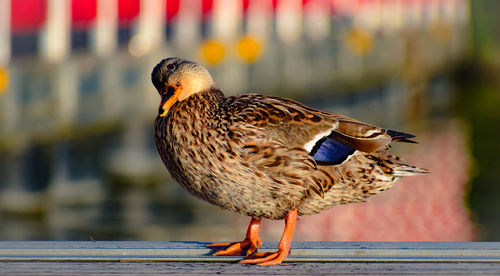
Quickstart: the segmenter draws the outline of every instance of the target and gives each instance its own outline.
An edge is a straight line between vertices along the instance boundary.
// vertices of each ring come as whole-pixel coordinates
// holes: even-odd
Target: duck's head
[[[159,116],[165,116],[168,112],[171,106],[178,101],[182,101],[194,94],[216,87],[215,83],[207,70],[196,62],[190,61],[174,57],[166,58],[156,65],[152,72],[151,76],[153,84],[162,98],[159,108]]]

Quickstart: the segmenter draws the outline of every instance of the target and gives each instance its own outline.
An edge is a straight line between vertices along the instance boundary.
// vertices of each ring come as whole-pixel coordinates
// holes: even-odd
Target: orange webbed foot
[[[217,251],[212,254],[214,256],[238,256],[243,255],[247,256],[252,254],[256,252],[258,248],[262,243],[259,237],[257,240],[253,241],[249,239],[246,239],[240,242],[228,243],[218,243],[206,245],[209,248],[216,250],[217,247],[225,247],[225,249]]]
[[[261,218],[252,218],[247,231],[246,237],[243,241],[239,242],[229,243],[217,243],[206,245],[206,247],[210,248],[216,251],[216,252],[211,255],[217,256],[221,256],[225,255],[234,256],[243,255],[247,256],[252,254],[256,252],[258,248],[262,243],[260,238],[258,234]],[[218,247],[225,247],[225,249],[217,251],[217,246]]]
[[[289,254],[289,250],[286,254],[284,250],[278,250],[277,252],[255,253],[240,261],[240,263],[247,264],[257,264],[262,266],[266,266],[279,264],[283,262],[283,261]]]
[[[289,254],[291,250],[291,243],[294,229],[297,218],[297,209],[294,209],[287,214],[285,218],[285,228],[281,239],[278,248],[278,252],[260,253],[255,253],[249,256],[240,262],[246,264],[257,264],[263,266],[274,265],[282,263],[286,258]]]

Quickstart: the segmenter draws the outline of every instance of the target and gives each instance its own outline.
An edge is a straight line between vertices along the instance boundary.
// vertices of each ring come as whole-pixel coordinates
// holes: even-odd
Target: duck
[[[299,216],[316,214],[337,205],[361,202],[392,187],[395,182],[404,176],[424,174],[427,170],[409,164],[397,156],[387,153],[392,142],[416,143],[412,134],[377,127],[343,115],[319,110],[290,99],[254,94],[247,94],[225,97],[206,68],[196,62],[176,57],[162,59],[153,69],[150,79],[162,99],[154,125],[155,138],[157,149],[166,168],[177,183],[193,196],[221,208],[251,217],[245,238],[238,242],[206,244],[215,255],[247,256],[239,262],[247,264],[274,265],[282,263],[290,253],[294,229]],[[257,252],[262,243],[259,234],[259,228],[262,218],[274,220],[284,220],[285,227],[276,252]]]

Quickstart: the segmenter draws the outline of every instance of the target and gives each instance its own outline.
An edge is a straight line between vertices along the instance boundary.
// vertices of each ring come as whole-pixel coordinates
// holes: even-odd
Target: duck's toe
[[[240,261],[240,263],[247,264],[257,264],[262,266],[266,266],[280,264],[289,255],[289,251],[281,250],[281,249],[276,252],[256,253],[255,253]]]
[[[258,248],[262,243],[260,239],[257,236],[257,240],[252,240],[247,238],[241,242],[227,243],[217,243],[206,245],[209,249],[210,248],[216,251],[211,255],[216,256],[240,256],[242,255],[247,256],[252,254],[256,252]],[[217,250],[217,247],[226,247],[222,250]]]

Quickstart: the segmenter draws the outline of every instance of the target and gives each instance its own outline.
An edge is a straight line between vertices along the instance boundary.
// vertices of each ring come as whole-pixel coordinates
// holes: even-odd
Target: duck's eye
[[[168,70],[173,70],[175,67],[175,65],[173,64],[168,64],[167,67]]]

